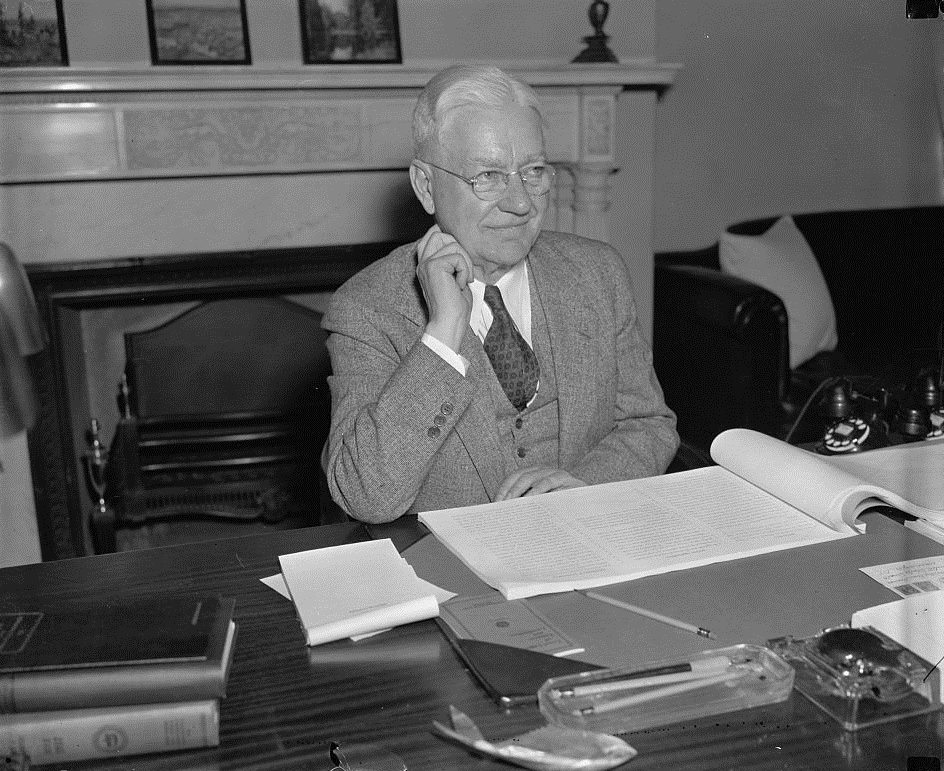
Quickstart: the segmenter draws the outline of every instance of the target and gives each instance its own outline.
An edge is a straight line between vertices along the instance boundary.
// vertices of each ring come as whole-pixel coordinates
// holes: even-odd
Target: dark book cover
[[[462,661],[496,703],[506,707],[529,703],[537,703],[537,691],[547,679],[602,668],[597,665],[520,648],[479,640],[460,638],[442,619],[436,619],[439,627]]]
[[[225,695],[225,686],[235,643],[234,600],[215,597],[174,597],[135,601],[76,605],[66,608],[28,608],[18,612],[0,613],[0,713],[216,698]]]

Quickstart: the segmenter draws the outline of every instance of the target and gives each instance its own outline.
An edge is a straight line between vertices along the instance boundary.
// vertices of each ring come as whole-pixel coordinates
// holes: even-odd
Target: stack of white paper
[[[390,538],[299,552],[280,556],[282,578],[295,607],[309,646],[344,638],[368,635],[394,626],[439,616],[439,589],[417,577],[413,568],[399,555]],[[278,590],[276,576],[263,581]]]

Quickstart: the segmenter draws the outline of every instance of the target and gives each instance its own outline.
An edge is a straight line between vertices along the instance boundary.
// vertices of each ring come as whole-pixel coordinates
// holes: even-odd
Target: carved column
[[[616,171],[614,149],[615,103],[618,89],[611,88],[579,88],[578,93],[579,104],[578,159],[570,167],[574,181],[572,207],[574,214],[574,232],[588,237],[609,241],[606,213],[611,204],[609,178]]]

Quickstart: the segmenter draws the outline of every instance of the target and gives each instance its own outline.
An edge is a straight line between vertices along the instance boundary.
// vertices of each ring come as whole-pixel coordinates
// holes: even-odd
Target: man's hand
[[[538,467],[529,467],[515,471],[507,477],[501,485],[495,498],[496,502],[524,496],[529,496],[559,490],[585,486],[586,483],[574,477],[566,471],[558,468],[542,466]]]
[[[433,225],[419,241],[417,275],[429,313],[429,322],[424,330],[457,353],[469,323],[472,305],[472,295],[468,285],[473,279],[473,264],[468,254],[452,236],[441,231],[438,225]]]

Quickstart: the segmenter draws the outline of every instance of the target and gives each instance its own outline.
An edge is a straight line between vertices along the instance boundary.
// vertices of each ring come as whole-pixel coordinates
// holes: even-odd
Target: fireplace
[[[28,436],[37,507],[47,515],[39,519],[44,558],[76,556],[101,549],[92,527],[98,503],[92,468],[95,460],[89,433],[94,419],[104,450],[128,425],[131,414],[150,425],[151,465],[178,463],[181,453],[159,452],[172,436],[187,436],[187,425],[215,432],[217,442],[233,442],[233,433],[224,434],[226,420],[243,434],[272,437],[287,419],[272,409],[269,422],[261,422],[266,416],[242,414],[231,397],[201,393],[191,394],[189,413],[164,404],[145,403],[141,395],[126,390],[128,373],[143,395],[148,384],[141,379],[163,376],[179,385],[187,376],[205,386],[210,378],[172,370],[184,360],[173,340],[156,347],[165,354],[143,370],[141,358],[127,342],[170,330],[186,336],[195,325],[180,323],[209,312],[228,312],[231,330],[248,314],[255,303],[270,317],[277,309],[311,316],[310,323],[273,330],[270,326],[257,335],[245,334],[239,344],[256,348],[242,353],[246,360],[266,360],[278,343],[286,351],[297,345],[298,360],[326,361],[323,339],[314,334],[331,292],[356,271],[386,253],[396,244],[383,242],[358,245],[195,254],[28,267],[41,317],[51,337],[47,349],[31,361],[40,396],[39,420]],[[326,434],[329,403],[322,377],[310,390],[304,382],[297,392],[261,394],[265,405],[287,400],[300,408],[296,415],[311,413],[312,434],[307,459],[312,493],[311,512],[289,524],[310,525],[324,523],[330,502],[318,499],[317,457]],[[186,497],[191,511],[199,507],[194,491],[216,480],[219,493],[235,487],[216,457],[214,475],[178,483],[178,495]],[[191,429],[186,451],[191,458],[198,453]],[[114,444],[109,464],[116,467],[121,459]],[[302,339],[279,339],[292,327]],[[100,474],[114,485],[116,472]],[[109,490],[109,506],[121,505]],[[272,372],[269,381],[276,381],[281,373]],[[263,381],[254,390],[265,391]],[[218,411],[229,404],[228,414]],[[219,413],[214,423],[209,413]]]

